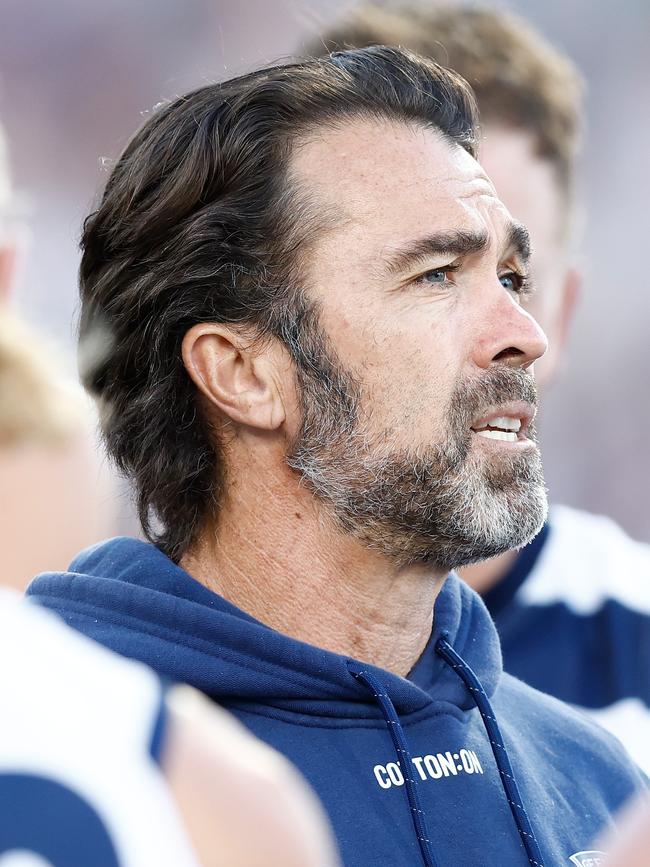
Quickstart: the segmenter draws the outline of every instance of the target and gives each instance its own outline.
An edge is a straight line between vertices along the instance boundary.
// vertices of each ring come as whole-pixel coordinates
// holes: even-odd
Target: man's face
[[[536,368],[536,379],[544,386],[554,374],[566,339],[577,291],[577,275],[569,266],[566,236],[566,207],[553,166],[549,160],[537,155],[535,141],[531,133],[517,128],[503,126],[488,122],[484,125],[480,156],[481,164],[494,185],[500,198],[514,217],[526,225],[532,237],[531,275],[535,286],[535,293],[524,304],[548,335],[550,350]]]
[[[315,239],[306,256],[307,290],[318,306],[322,345],[317,353],[325,364],[319,377],[299,372],[303,411],[288,462],[301,471],[314,490],[331,505],[345,527],[401,564],[426,561],[447,568],[493,555],[530,539],[545,518],[546,502],[539,455],[532,430],[535,396],[531,365],[547,348],[542,330],[520,305],[520,289],[526,270],[526,232],[512,220],[477,161],[433,130],[413,125],[356,119],[314,134],[295,149],[291,167],[293,178],[325,212],[338,214],[333,226]]]

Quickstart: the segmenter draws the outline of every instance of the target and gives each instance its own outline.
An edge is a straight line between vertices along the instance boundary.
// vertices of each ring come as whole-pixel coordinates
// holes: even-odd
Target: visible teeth
[[[488,423],[490,427],[504,429],[510,431],[519,431],[521,427],[521,420],[518,418],[504,417],[500,417],[489,421]]]
[[[476,432],[478,436],[509,442],[516,442],[518,438],[516,432],[500,430],[480,430]]]

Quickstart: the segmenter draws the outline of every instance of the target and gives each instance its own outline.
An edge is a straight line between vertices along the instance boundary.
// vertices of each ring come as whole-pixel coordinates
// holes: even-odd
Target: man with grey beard
[[[550,349],[536,366],[535,379],[543,396],[561,372],[581,280],[576,254],[577,180],[583,115],[583,83],[571,60],[525,21],[503,8],[463,3],[366,0],[330,24],[309,51],[318,54],[341,47],[398,44],[441,63],[467,79],[475,91],[481,119],[480,162],[510,213],[530,230],[534,248],[530,264],[535,290],[523,303],[548,336]],[[578,707],[618,737],[642,769],[650,774],[650,653],[643,650],[650,645],[650,546],[632,539],[611,519],[557,503],[552,503],[546,524],[530,544],[464,567],[459,574],[482,596],[499,632],[505,670],[534,687]],[[583,438],[571,438],[564,448],[585,450]]]
[[[399,49],[371,48],[269,68],[188,94],[156,112],[130,142],[112,172],[99,207],[85,222],[81,271],[82,339],[100,347],[82,373],[101,404],[106,447],[137,488],[141,520],[150,543],[118,538],[80,554],[65,574],[44,574],[31,585],[31,598],[61,614],[68,623],[123,654],[146,661],[164,676],[191,683],[231,710],[250,730],[292,759],[316,789],[332,822],[347,867],[435,865],[558,865],[587,850],[588,843],[626,799],[645,784],[616,741],[569,709],[502,673],[497,633],[480,599],[449,570],[525,543],[545,522],[546,498],[533,424],[535,412],[534,363],[546,350],[545,336],[520,301],[528,290],[528,232],[509,215],[476,159],[476,113],[472,93],[460,76]]]

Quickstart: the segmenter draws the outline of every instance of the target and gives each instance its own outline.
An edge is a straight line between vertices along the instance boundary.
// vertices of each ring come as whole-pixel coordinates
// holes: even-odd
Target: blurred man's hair
[[[477,112],[471,90],[460,77],[423,58],[395,49],[383,48],[343,53],[265,69],[219,84],[203,87],[158,110],[130,142],[111,174],[100,207],[86,220],[80,273],[82,374],[85,385],[101,400],[103,429],[108,450],[122,471],[135,482],[142,529],[173,559],[178,560],[194,539],[202,521],[217,510],[225,472],[217,434],[205,419],[180,354],[183,337],[195,323],[210,321],[245,327],[252,338],[272,335],[283,341],[299,369],[313,377],[320,367],[310,339],[318,314],[304,292],[301,267],[306,249],[331,220],[289,176],[288,161],[293,144],[320,126],[334,125],[348,118],[367,117],[430,126],[474,155]]]
[[[358,7],[308,47],[313,54],[372,45],[398,45],[428,57],[458,73],[470,83],[476,96],[482,123],[496,123],[513,126],[531,133],[539,155],[549,160],[555,169],[561,190],[568,200],[573,190],[575,162],[581,132],[583,87],[581,78],[573,64],[528,24],[516,16],[501,9],[431,2],[388,6],[370,3]]]

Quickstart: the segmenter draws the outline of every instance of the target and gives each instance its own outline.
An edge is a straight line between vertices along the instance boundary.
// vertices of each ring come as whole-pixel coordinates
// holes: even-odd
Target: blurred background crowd
[[[104,4],[67,0],[54,4],[41,0],[3,0],[0,33],[0,117],[6,130],[15,189],[5,224],[25,220],[20,243],[28,249],[13,300],[14,307],[58,348],[61,363],[74,375],[77,244],[80,226],[106,176],[106,168],[153,105],[192,87],[297,53],[352,4],[331,0],[154,0]],[[646,494],[650,457],[645,438],[650,425],[646,356],[650,302],[643,260],[648,228],[647,207],[648,183],[646,142],[650,133],[650,60],[646,39],[650,26],[650,5],[643,0],[609,3],[513,0],[507,6],[523,15],[576,62],[587,84],[587,141],[580,169],[582,204],[578,240],[586,278],[562,379],[545,397],[541,428],[547,480],[554,500],[610,515],[635,537],[650,541],[650,500]],[[133,527],[128,498],[105,489],[106,517],[118,531]]]
[[[198,86],[315,49],[321,35],[358,3],[327,0],[111,0],[110,4],[65,0],[61,2],[2,0],[0,11],[0,531],[3,556],[0,583],[22,588],[39,571],[64,568],[78,549],[113,534],[139,532],[126,484],[116,478],[102,457],[94,410],[76,383],[76,345],[78,242],[83,220],[92,209],[112,165],[133,132],[156,105]],[[513,0],[499,5],[520,14],[574,62],[585,83],[584,149],[578,163],[578,192],[571,252],[583,276],[582,290],[561,374],[552,388],[544,392],[539,424],[550,500],[610,516],[636,539],[650,543],[649,451],[644,447],[650,412],[645,359],[650,308],[643,261],[648,225],[647,141],[650,134],[650,56],[647,51],[650,5],[646,0],[623,0],[617,4],[584,0]],[[633,616],[646,617],[645,574],[635,575],[641,582]]]

